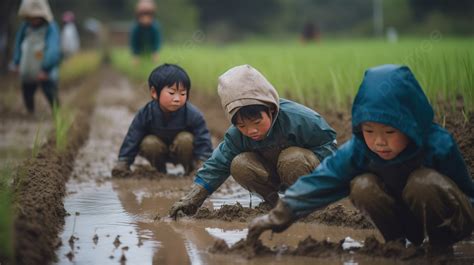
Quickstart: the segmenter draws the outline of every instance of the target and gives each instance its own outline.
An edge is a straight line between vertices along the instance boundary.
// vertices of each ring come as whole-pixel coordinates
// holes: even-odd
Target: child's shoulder
[[[319,113],[308,107],[299,103],[290,100],[284,99],[280,99],[280,104],[279,102],[280,110],[280,114],[283,116],[288,116],[288,117],[293,119],[297,117],[314,119],[316,117],[320,117]]]
[[[454,138],[451,133],[444,128],[434,122],[431,126],[430,131],[425,141],[425,149],[430,152],[434,153],[436,155],[446,155],[451,152],[452,148],[456,146],[456,142]]]

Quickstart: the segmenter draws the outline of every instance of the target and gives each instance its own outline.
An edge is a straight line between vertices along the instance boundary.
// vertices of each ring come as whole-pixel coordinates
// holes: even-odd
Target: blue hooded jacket
[[[134,22],[131,31],[129,40],[131,49],[134,55],[139,55],[145,53],[157,52],[160,49],[162,40],[159,23],[155,19],[150,26],[141,26],[138,22]]]
[[[47,29],[45,39],[45,44],[44,53],[41,65],[42,70],[48,73],[51,79],[57,81],[58,77],[59,65],[61,61],[60,40],[60,36],[59,29],[55,21],[53,21],[46,24]],[[28,22],[23,22],[18,30],[16,35],[14,53],[13,57],[13,61],[15,65],[19,65],[22,54],[22,50],[21,46],[25,37],[27,33],[27,30],[30,26]]]
[[[283,200],[292,210],[296,216],[301,217],[329,204],[349,195],[350,189],[350,181],[358,175],[369,172],[376,174],[380,177],[390,192],[396,196],[403,188],[410,173],[420,166],[431,168],[452,179],[463,192],[474,202],[474,184],[455,141],[449,132],[433,122],[433,110],[419,84],[408,67],[393,65],[384,65],[367,70],[352,107],[352,121],[353,137],[346,143],[332,156],[327,158],[313,173],[302,177],[286,191]],[[389,160],[383,160],[370,150],[365,143],[360,127],[362,123],[367,121],[382,123],[398,129],[410,138],[411,142],[396,158]]]
[[[139,151],[140,144],[145,136],[150,135],[156,135],[167,144],[171,144],[173,140],[179,132],[187,131],[193,134],[194,138],[194,143],[193,154],[195,159],[205,160],[212,154],[212,148],[211,137],[202,114],[195,106],[188,102],[178,110],[171,113],[169,119],[165,120],[159,104],[156,100],[152,100],[139,110],[134,118],[120,149],[119,156],[119,161],[126,161],[131,165]]]

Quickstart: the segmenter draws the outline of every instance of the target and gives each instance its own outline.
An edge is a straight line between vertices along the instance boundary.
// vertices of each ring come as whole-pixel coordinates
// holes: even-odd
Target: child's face
[[[146,26],[148,26],[152,24],[153,20],[153,14],[149,13],[143,13],[138,15],[138,20],[139,24]]]
[[[272,119],[270,115],[265,111],[261,111],[261,118],[251,119],[241,119],[239,116],[236,121],[236,126],[241,133],[255,141],[259,141],[265,138],[270,128],[272,123]]]
[[[409,138],[404,134],[398,130],[394,128],[380,123],[372,122],[366,122],[362,124],[362,130],[365,142],[371,151],[375,153],[381,158],[385,160],[390,160],[394,158],[404,150],[409,143]]]
[[[44,20],[42,19],[44,18],[38,17],[28,17],[27,20],[29,24],[33,27],[38,27],[42,25]]]
[[[152,98],[159,101],[161,109],[165,112],[172,112],[176,111],[182,107],[186,103],[187,97],[187,91],[182,84],[175,84],[173,85],[164,87],[161,91],[159,96],[154,88],[151,89]]]

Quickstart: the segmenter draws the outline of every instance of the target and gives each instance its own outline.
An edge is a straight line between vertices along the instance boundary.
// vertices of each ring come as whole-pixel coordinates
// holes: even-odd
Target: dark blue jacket
[[[47,29],[45,39],[45,45],[42,63],[42,69],[49,74],[51,78],[57,80],[57,72],[61,61],[60,40],[60,34],[59,29],[55,21],[53,21],[47,24]],[[28,27],[30,27],[28,22],[23,22],[18,30],[16,35],[14,52],[13,59],[14,64],[19,65],[22,54],[22,48],[21,46],[26,34]],[[56,73],[51,76],[52,71]]]
[[[131,124],[119,152],[119,160],[126,161],[131,165],[139,151],[140,144],[144,137],[148,135],[156,135],[167,144],[171,144],[176,135],[180,132],[185,131],[192,133],[194,136],[194,147],[193,151],[195,159],[206,160],[212,152],[212,144],[209,132],[202,114],[195,106],[188,102],[180,109],[171,113],[167,121],[163,118],[163,114],[157,101],[152,100],[138,111]]]
[[[392,65],[384,65],[367,70],[354,102],[352,110],[353,137],[339,149],[333,156],[329,157],[311,174],[302,177],[286,191],[283,201],[287,203],[296,215],[301,217],[344,197],[348,196],[350,183],[353,178],[363,173],[370,172],[380,176],[389,191],[395,196],[400,193],[406,183],[407,177],[412,171],[421,166],[431,168],[452,179],[471,201],[474,202],[474,185],[455,141],[449,132],[433,122],[433,110],[416,79],[408,67]],[[369,150],[363,138],[360,126],[365,121],[382,123],[398,129],[411,139],[411,144],[395,158],[391,160],[383,160],[376,154]]]
[[[131,50],[134,55],[139,55],[145,53],[150,53],[159,51],[161,44],[162,40],[159,23],[155,19],[150,26],[141,26],[138,22],[134,22],[131,30],[129,39]]]
[[[204,187],[211,193],[217,189],[230,175],[230,165],[235,156],[243,152],[262,150],[269,148],[277,148],[281,150],[290,146],[295,146],[305,148],[313,151],[320,161],[321,161],[336,151],[336,133],[318,113],[302,105],[292,101],[284,99],[280,99],[279,104],[279,111],[265,139],[259,141],[255,141],[250,138],[243,135],[233,124],[226,133],[223,141],[214,151],[210,159],[205,162],[202,169],[197,172],[195,183]]]

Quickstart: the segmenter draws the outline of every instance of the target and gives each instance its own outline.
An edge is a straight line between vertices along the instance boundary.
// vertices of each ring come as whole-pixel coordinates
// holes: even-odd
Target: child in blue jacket
[[[299,178],[297,182],[287,190],[284,196],[269,214],[256,218],[250,225],[248,240],[256,240],[263,231],[270,229],[277,232],[283,231],[297,219],[340,199],[349,196],[353,204],[371,219],[386,241],[402,240],[407,239],[416,245],[427,241],[434,246],[447,246],[471,235],[474,222],[474,214],[472,206],[474,199],[474,185],[455,141],[449,133],[433,121],[433,110],[416,79],[408,67],[392,65],[384,65],[366,70],[364,78],[353,104],[352,113],[353,137],[332,156],[326,159],[313,173]]]
[[[214,192],[230,175],[241,185],[246,189],[257,194],[273,207],[277,202],[279,197],[278,193],[294,183],[298,177],[311,173],[324,158],[331,155],[336,149],[336,133],[318,113],[304,106],[290,100],[280,99],[276,90],[268,80],[258,71],[249,65],[240,65],[232,68],[219,77],[218,92],[223,109],[232,125],[228,130],[223,140],[197,173],[192,190],[183,198],[174,204],[170,210],[170,215],[174,217],[181,211],[186,214],[194,214],[208,196]]]
[[[59,67],[61,55],[60,48],[59,28],[53,19],[53,15],[46,0],[26,0],[21,3],[19,11],[19,16],[25,20],[21,25],[16,35],[13,63],[15,67],[15,71],[19,72],[20,76],[24,102],[29,113],[34,113],[34,95],[38,86],[41,86],[51,107],[58,102],[58,87],[57,89]]]
[[[135,12],[136,14],[136,19],[131,29],[129,38],[130,46],[135,64],[139,62],[139,57],[145,55],[151,55],[152,60],[156,63],[159,59],[159,52],[162,40],[160,26],[157,20],[154,18],[156,10],[155,4],[153,0],[140,0],[137,4]]]
[[[130,166],[138,154],[144,157],[160,172],[166,173],[166,162],[180,163],[184,166],[186,174],[199,167],[212,153],[211,137],[202,113],[188,101],[191,84],[188,74],[180,67],[172,64],[163,64],[152,71],[148,80],[152,100],[139,110],[131,124],[119,152],[118,161],[111,172],[114,177],[120,177],[127,176],[130,172]]]

